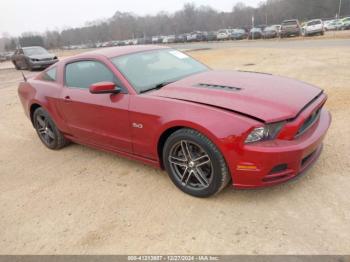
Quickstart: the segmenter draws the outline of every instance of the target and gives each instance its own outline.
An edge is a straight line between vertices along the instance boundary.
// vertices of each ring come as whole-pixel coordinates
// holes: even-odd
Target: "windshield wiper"
[[[152,90],[156,90],[160,89],[165,86],[174,82],[176,81],[166,81],[161,83],[160,83],[156,85],[155,86],[148,89],[142,90],[141,89],[140,93],[144,93]]]

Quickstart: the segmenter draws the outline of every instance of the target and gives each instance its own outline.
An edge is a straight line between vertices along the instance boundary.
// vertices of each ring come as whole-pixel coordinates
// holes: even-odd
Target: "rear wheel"
[[[200,197],[208,197],[219,192],[227,185],[231,178],[225,161],[222,155],[218,149],[208,138],[196,131],[191,129],[180,129],[171,135],[166,142],[163,151],[163,161],[165,168],[174,184],[182,191],[193,196]]]
[[[67,145],[69,142],[65,138],[62,133],[58,130],[55,124],[47,112],[42,108],[37,108],[39,109],[36,109],[33,115],[33,120],[34,128],[35,128],[40,139],[45,146],[51,149],[56,150],[60,149]]]

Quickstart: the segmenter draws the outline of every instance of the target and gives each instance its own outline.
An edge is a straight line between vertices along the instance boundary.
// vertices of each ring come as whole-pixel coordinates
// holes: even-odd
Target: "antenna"
[[[27,78],[25,76],[23,72],[21,72],[23,77],[24,81],[27,82]]]

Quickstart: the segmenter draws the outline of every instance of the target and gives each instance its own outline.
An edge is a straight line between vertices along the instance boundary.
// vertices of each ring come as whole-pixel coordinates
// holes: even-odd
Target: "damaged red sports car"
[[[208,197],[220,191],[229,183],[238,188],[255,188],[277,184],[296,177],[316,161],[322,151],[322,142],[331,122],[331,116],[323,107],[327,98],[323,91],[316,87],[296,80],[260,73],[212,70],[185,54],[171,48],[155,46],[135,46],[102,49],[68,58],[61,61],[35,76],[20,83],[18,92],[25,111],[43,144],[52,149],[60,149],[71,141],[109,151],[165,169],[176,186],[183,191],[196,197]]]

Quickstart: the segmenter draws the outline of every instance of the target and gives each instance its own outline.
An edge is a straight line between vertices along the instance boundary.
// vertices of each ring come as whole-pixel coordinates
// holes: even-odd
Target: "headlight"
[[[39,59],[32,58],[31,61],[35,62],[39,61]]]
[[[260,127],[255,128],[248,136],[245,141],[245,143],[251,143],[260,141],[271,140],[275,138],[278,134],[282,128],[284,124],[284,122],[280,122],[278,123],[270,124]]]

